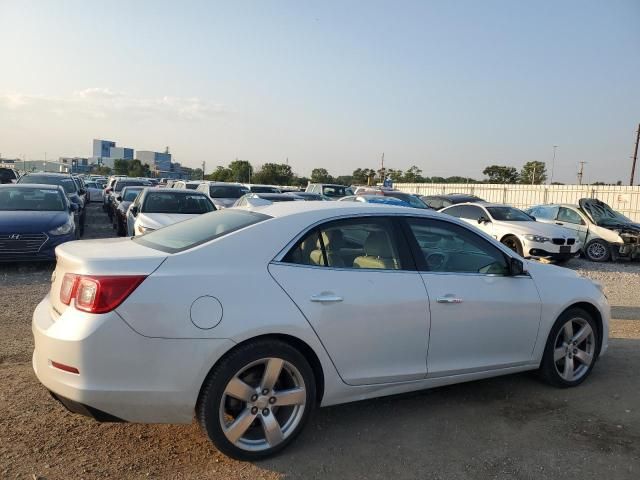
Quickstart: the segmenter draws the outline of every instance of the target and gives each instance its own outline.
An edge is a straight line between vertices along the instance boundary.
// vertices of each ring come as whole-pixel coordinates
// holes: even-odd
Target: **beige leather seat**
[[[398,269],[397,261],[395,259],[389,239],[386,233],[382,232],[371,232],[364,243],[365,256],[356,257],[353,263],[353,268],[384,269]]]
[[[343,243],[343,236],[341,231],[337,229],[333,230],[323,231],[321,234],[327,256],[328,266],[333,267],[341,268],[346,266],[340,254],[340,250]],[[315,265],[324,265],[324,261],[320,241],[318,240],[316,245],[316,249],[311,252],[310,257],[311,263]]]

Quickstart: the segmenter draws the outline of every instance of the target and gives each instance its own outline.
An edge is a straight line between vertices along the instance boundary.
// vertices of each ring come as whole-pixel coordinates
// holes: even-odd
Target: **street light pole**
[[[552,166],[550,180],[550,184],[552,184],[553,183],[554,171],[556,155],[556,150],[558,146],[557,145],[553,145],[553,151]]]

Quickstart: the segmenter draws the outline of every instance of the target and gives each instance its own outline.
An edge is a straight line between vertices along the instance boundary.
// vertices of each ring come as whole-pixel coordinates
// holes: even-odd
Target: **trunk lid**
[[[57,313],[62,314],[68,306],[60,301],[60,290],[63,279],[66,273],[90,275],[149,275],[158,268],[167,257],[167,253],[152,249],[133,241],[129,238],[115,238],[111,239],[85,240],[64,243],[56,248],[57,263],[51,279],[50,300]]]

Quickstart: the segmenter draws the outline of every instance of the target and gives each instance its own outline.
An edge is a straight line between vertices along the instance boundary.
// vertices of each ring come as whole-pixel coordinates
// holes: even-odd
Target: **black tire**
[[[517,253],[521,256],[523,256],[523,249],[522,245],[520,241],[516,236],[512,235],[507,235],[500,241],[509,248]]]
[[[584,251],[585,257],[591,261],[596,262],[607,262],[611,257],[611,252],[610,245],[605,240],[599,239],[593,239],[584,247]]]
[[[121,221],[118,220],[116,223],[116,228],[118,237],[119,236],[125,236],[126,234],[126,228]]]
[[[301,431],[311,415],[316,405],[316,390],[315,377],[313,371],[305,357],[291,345],[276,339],[265,339],[246,344],[230,352],[210,373],[205,381],[200,393],[196,408],[198,422],[209,438],[219,451],[232,458],[247,461],[256,461],[273,455],[285,448]],[[233,444],[225,435],[220,419],[220,407],[227,384],[248,365],[266,358],[277,358],[289,363],[297,369],[304,382],[306,398],[303,411],[300,419],[294,429],[279,443],[273,447],[256,451],[245,449]],[[274,409],[272,417],[278,413]]]
[[[553,386],[561,388],[567,388],[576,386],[582,383],[590,374],[596,362],[599,351],[600,338],[599,337],[596,322],[588,312],[580,308],[570,308],[564,312],[557,320],[550,331],[545,347],[542,360],[538,371],[542,379]],[[593,348],[592,360],[589,366],[580,377],[573,381],[568,381],[563,378],[558,371],[554,357],[554,352],[557,346],[556,342],[561,329],[563,329],[566,323],[573,319],[582,319],[588,323],[592,330],[594,343]]]

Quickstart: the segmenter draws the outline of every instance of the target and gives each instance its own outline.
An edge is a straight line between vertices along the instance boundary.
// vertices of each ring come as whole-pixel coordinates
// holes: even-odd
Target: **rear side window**
[[[141,236],[135,237],[131,240],[148,247],[169,253],[175,253],[183,251],[273,217],[263,214],[234,209],[224,209],[201,215],[195,218],[168,226]]]
[[[584,222],[578,213],[573,210],[564,207],[560,207],[559,212],[557,218],[558,221],[570,223],[580,225],[584,225]]]

